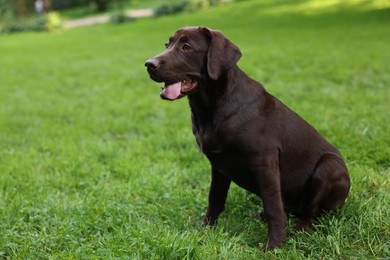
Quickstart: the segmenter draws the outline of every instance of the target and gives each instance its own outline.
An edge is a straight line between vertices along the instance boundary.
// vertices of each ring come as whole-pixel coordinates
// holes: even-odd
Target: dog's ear
[[[240,58],[241,54],[240,49],[224,36],[222,32],[216,30],[212,30],[205,27],[201,27],[200,30],[205,35],[209,42],[209,48],[207,56],[207,68],[209,77],[214,80],[218,79],[231,68],[235,65]]]

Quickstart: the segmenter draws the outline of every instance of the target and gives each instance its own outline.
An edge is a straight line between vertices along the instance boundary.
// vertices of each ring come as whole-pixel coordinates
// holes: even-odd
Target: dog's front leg
[[[209,193],[208,204],[208,208],[205,216],[203,220],[203,225],[208,226],[206,225],[212,226],[216,225],[218,217],[224,209],[225,204],[228,191],[230,186],[231,180],[224,175],[220,172],[213,168],[212,169],[212,176],[210,189]]]
[[[251,168],[259,187],[264,209],[264,215],[268,224],[268,241],[263,246],[264,251],[282,246],[284,238],[286,237],[286,233],[285,229],[287,224],[287,217],[283,206],[280,182],[280,176],[278,160],[277,156],[268,156],[266,159],[262,158]]]

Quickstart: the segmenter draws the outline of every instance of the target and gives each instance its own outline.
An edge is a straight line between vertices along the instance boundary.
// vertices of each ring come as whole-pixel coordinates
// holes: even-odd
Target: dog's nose
[[[154,58],[150,58],[152,59],[148,59],[145,63],[145,66],[149,69],[156,69],[158,68],[160,64],[158,59]]]

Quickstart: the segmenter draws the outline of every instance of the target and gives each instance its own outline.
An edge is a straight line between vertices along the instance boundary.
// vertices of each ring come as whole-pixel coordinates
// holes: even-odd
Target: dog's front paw
[[[202,226],[207,227],[215,227],[217,224],[217,220],[216,218],[212,218],[207,216],[205,216],[202,221]]]
[[[269,250],[273,250],[273,249],[282,247],[283,246],[283,242],[281,241],[267,241],[267,243],[265,243],[262,247],[262,251],[265,252]]]
[[[293,230],[296,231],[301,231],[306,232],[310,231],[310,230],[312,227],[312,223],[313,223],[312,219],[300,219],[296,226],[294,226]]]

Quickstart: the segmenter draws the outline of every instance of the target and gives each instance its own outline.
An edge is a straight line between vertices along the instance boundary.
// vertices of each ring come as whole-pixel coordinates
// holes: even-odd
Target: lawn
[[[19,259],[245,259],[385,259],[390,258],[390,132],[389,121],[390,99],[390,7],[387,1],[369,1],[347,0],[340,4],[336,1],[253,1],[236,2],[194,13],[160,18],[148,18],[124,25],[105,24],[46,33],[26,33],[0,36],[0,258]],[[309,234],[296,233],[287,239],[284,248],[265,253],[261,252],[261,245],[266,239],[266,225],[255,216],[262,205],[258,199],[234,185],[230,189],[225,212],[220,217],[218,228],[205,230],[199,224],[206,207],[210,176],[208,163],[198,150],[191,130],[189,109],[186,99],[174,102],[161,101],[159,97],[160,86],[149,79],[143,64],[146,59],[162,51],[168,38],[176,29],[186,25],[204,25],[222,30],[244,53],[238,65],[253,78],[263,83],[267,89],[318,129],[343,154],[351,175],[352,188],[346,205],[336,213],[322,217]]]

